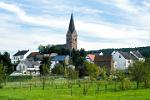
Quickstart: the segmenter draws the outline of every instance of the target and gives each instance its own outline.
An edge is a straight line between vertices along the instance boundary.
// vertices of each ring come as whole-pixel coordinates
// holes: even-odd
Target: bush
[[[131,88],[131,83],[129,79],[125,79],[121,81],[119,85],[119,89],[122,90],[127,90]]]
[[[4,86],[0,85],[0,89],[4,88],[2,87]]]
[[[28,75],[24,76],[8,76],[7,81],[11,82],[22,81],[26,81],[32,79],[32,76]]]

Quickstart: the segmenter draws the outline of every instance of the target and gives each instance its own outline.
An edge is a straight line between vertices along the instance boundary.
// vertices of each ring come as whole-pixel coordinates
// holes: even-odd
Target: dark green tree
[[[11,63],[10,54],[7,52],[2,53],[4,54],[0,54],[0,61],[4,62],[3,63],[4,68],[5,72],[5,74],[11,74],[13,71],[13,67]]]
[[[71,56],[73,64],[77,67],[75,68],[78,69],[78,67],[83,66],[85,60],[86,54],[85,50],[83,49],[79,50],[81,51],[73,49],[71,53]]]
[[[43,76],[45,76],[49,74],[50,72],[51,61],[49,57],[44,57],[42,60],[40,67],[40,74]]]
[[[61,64],[59,63],[55,65],[54,68],[52,68],[51,72],[52,70],[52,74],[63,75],[65,74],[65,67]]]
[[[1,61],[0,63],[0,88],[2,88],[2,84],[4,80],[4,67]]]

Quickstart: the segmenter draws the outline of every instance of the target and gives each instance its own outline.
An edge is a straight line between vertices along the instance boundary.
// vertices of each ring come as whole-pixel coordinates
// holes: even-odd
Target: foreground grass
[[[107,90],[105,89],[105,85],[101,82],[98,93],[97,90],[97,84],[95,83],[88,83],[84,81],[86,80],[81,80],[80,86],[79,87],[78,81],[69,81],[73,83],[72,88],[67,86],[69,84],[67,80],[60,80],[55,79],[57,80],[46,80],[45,90],[42,90],[42,81],[40,80],[32,80],[21,82],[7,82],[7,84],[3,87],[5,88],[0,89],[0,100],[150,100],[150,89],[143,89],[143,88],[136,90],[136,86],[134,82],[132,82],[131,86],[131,90],[124,91],[120,91],[119,89],[115,91],[114,87],[114,83],[112,83],[108,84]],[[87,90],[87,94],[83,96],[83,92],[85,86]]]
[[[105,92],[103,91],[97,94],[94,93],[94,89],[93,88],[89,89],[87,96],[82,94],[82,89],[80,88],[75,87],[73,88],[72,97],[70,94],[70,89],[64,88],[58,88],[58,89],[50,87],[45,88],[45,90],[43,90],[39,87],[35,87],[30,90],[29,88],[6,88],[0,89],[0,100],[150,100],[150,89],[131,90],[125,91],[109,92],[111,91]]]

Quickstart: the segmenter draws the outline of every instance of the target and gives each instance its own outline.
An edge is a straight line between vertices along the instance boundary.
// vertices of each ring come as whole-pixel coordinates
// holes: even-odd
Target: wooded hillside
[[[148,47],[143,47],[129,48],[117,48],[119,49],[115,48],[117,49],[112,48],[108,49],[102,49],[98,50],[86,51],[89,53],[98,53],[103,52],[104,55],[110,55],[114,50],[128,52],[133,51],[137,51],[138,50],[144,57],[149,58],[150,58],[150,46],[146,46]]]

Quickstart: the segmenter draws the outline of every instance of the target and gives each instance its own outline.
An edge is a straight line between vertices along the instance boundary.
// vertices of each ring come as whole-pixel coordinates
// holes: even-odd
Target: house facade
[[[15,54],[13,55],[11,60],[13,64],[18,63],[20,61],[24,61],[30,53],[30,51],[28,50],[24,50],[20,51],[20,50]]]
[[[137,51],[124,52],[120,51],[115,51],[113,52],[112,53],[113,65],[115,69],[121,70],[125,70],[128,69],[128,68],[134,61],[138,60],[142,61],[140,60],[144,60],[144,57]]]
[[[108,74],[112,69],[113,71],[112,60],[112,56],[110,55],[111,56],[101,55],[103,56],[99,55],[96,55],[94,61],[95,64],[102,68],[105,68]]]
[[[39,66],[40,68],[40,63],[39,62],[35,62],[26,60],[25,61],[21,61],[17,66],[16,68],[16,72],[19,72],[23,74],[21,75],[29,75],[36,76],[40,75],[39,69],[40,71]]]

